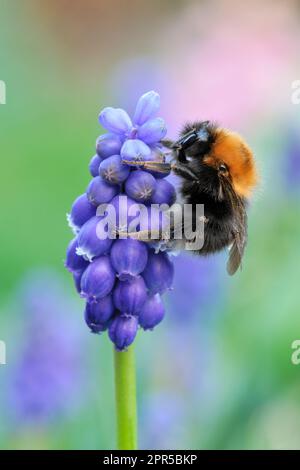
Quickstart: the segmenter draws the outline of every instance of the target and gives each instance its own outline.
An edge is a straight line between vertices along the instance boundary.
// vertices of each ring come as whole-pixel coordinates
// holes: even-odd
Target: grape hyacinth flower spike
[[[151,204],[156,204],[155,211],[159,213],[158,220],[163,220],[163,211],[157,209],[158,204],[170,205],[175,202],[176,192],[172,184],[164,179],[165,175],[155,172],[155,164],[151,167],[151,162],[161,162],[164,158],[160,142],[165,136],[167,131],[164,120],[157,116],[160,105],[160,97],[156,92],[151,91],[141,96],[137,103],[135,112],[132,119],[124,109],[107,107],[99,114],[99,122],[108,133],[99,136],[96,141],[96,153],[91,159],[88,166],[92,178],[85,192],[76,199],[68,216],[68,221],[75,235],[68,247],[65,265],[72,274],[76,289],[85,300],[84,319],[91,332],[99,335],[108,330],[108,336],[115,346],[116,387],[119,448],[136,448],[135,408],[135,385],[133,349],[131,345],[136,337],[139,327],[145,330],[152,330],[163,318],[165,312],[161,295],[172,287],[173,273],[173,265],[168,253],[155,252],[155,244],[119,236],[125,226],[127,233],[135,215],[131,209],[144,207],[147,218],[147,229],[151,230],[152,219],[150,218]],[[110,208],[114,209],[115,216],[113,229],[103,231],[103,224]],[[142,230],[142,222],[135,230]],[[104,231],[108,237],[100,236]]]

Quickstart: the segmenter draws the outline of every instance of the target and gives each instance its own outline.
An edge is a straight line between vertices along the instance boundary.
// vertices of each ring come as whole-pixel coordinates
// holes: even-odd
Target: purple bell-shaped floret
[[[93,261],[86,269],[83,274],[81,280],[81,296],[85,298],[90,302],[96,302],[106,296],[112,291],[115,281],[115,273],[111,264],[110,260],[108,256],[101,256]]]
[[[105,221],[104,217],[99,217],[95,216],[83,225],[78,235],[77,242],[77,249],[76,251],[79,256],[82,256],[89,261],[92,261],[92,259],[101,255],[107,253],[112,243],[112,241],[104,230],[104,225]]]
[[[145,283],[142,277],[138,277],[130,281],[118,281],[113,293],[113,298],[115,307],[123,313],[133,315],[138,315],[142,308],[147,298],[147,291]]]
[[[134,340],[136,336],[138,328],[138,322],[137,317],[130,315],[126,315],[122,314],[116,316],[110,325],[109,330],[109,336],[111,340],[115,345],[115,346],[118,351],[122,351],[129,347]]]
[[[173,281],[174,273],[174,269],[173,264],[170,260],[168,255],[162,252],[155,254],[149,252],[147,265],[143,273],[143,277],[148,288],[151,294],[155,294],[157,293],[162,294],[166,291],[171,289]]]
[[[157,325],[161,322],[165,314],[165,309],[163,303],[159,294],[154,295],[149,297],[146,301],[139,315],[139,325],[145,330],[151,330]]]
[[[116,240],[113,245],[110,254],[111,261],[113,266],[116,271],[118,276],[121,281],[131,280],[138,276],[145,268],[147,263],[148,256],[148,252],[147,248],[145,244],[139,241],[128,238],[129,239],[124,239]]]
[[[99,333],[106,330],[110,319],[112,318],[115,309],[111,295],[108,295],[98,300],[99,301],[95,303],[88,303],[86,304],[84,316],[85,316],[85,320],[87,324],[93,333]]]

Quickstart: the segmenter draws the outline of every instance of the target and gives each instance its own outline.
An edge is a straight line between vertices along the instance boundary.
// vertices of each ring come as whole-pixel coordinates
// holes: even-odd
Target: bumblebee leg
[[[160,173],[164,173],[168,174],[170,172],[171,168],[171,164],[169,163],[162,162],[156,161],[133,161],[123,160],[123,164],[124,163],[130,166],[133,166],[146,169],[146,170],[155,171]]]
[[[188,165],[179,163],[175,163],[171,165],[171,167],[172,171],[177,175],[182,177],[191,181],[199,182],[199,180],[196,174],[190,169]]]
[[[159,230],[143,230],[135,232],[127,232],[120,230],[116,233],[123,236],[121,237],[134,239],[139,241],[148,242],[163,240],[165,240],[161,231]]]
[[[178,160],[182,163],[186,163],[187,161],[184,148],[182,144],[181,145],[181,140],[175,142],[165,139],[167,140],[162,140],[161,142],[165,147],[170,149],[174,151],[173,152]]]
[[[133,161],[123,160],[123,164],[124,163],[128,165],[146,169],[146,170],[155,171],[160,173],[164,173],[168,174],[171,170],[177,175],[189,180],[197,182],[199,181],[197,176],[189,167],[189,166],[183,163],[172,163],[174,164],[160,162],[156,161]]]
[[[185,150],[183,148],[179,148],[181,149],[178,149],[177,154],[177,158],[180,163],[187,163],[187,159],[186,157]]]
[[[159,142],[165,147],[171,149],[173,149],[177,147],[175,142],[169,139],[163,139]]]

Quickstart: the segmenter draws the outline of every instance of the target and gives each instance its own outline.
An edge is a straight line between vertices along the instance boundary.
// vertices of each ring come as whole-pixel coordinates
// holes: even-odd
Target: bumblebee
[[[209,121],[199,121],[185,125],[177,141],[163,140],[161,144],[172,151],[173,162],[142,162],[138,164],[146,169],[164,172],[172,171],[180,177],[180,190],[183,203],[190,204],[193,208],[200,204],[204,205],[205,225],[203,247],[195,252],[200,255],[209,255],[229,247],[229,257],[226,270],[232,276],[240,266],[247,241],[247,208],[249,200],[258,180],[257,172],[253,153],[241,137],[236,133],[220,127]]]

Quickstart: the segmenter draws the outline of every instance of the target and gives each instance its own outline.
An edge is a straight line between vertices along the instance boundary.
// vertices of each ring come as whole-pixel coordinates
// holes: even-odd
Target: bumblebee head
[[[229,180],[236,193],[241,197],[246,198],[250,197],[253,190],[257,183],[258,179],[254,158],[250,148],[238,134],[218,127],[215,131],[215,136],[214,141],[210,147],[210,151],[203,157],[203,164],[208,166],[216,172],[220,180]]]

